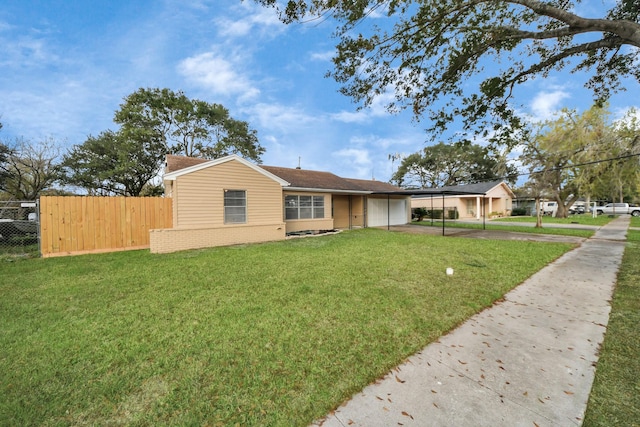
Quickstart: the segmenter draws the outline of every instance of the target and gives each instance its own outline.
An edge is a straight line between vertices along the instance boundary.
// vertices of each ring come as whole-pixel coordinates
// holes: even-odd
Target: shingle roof
[[[318,189],[352,190],[361,191],[361,188],[338,176],[329,172],[315,171],[299,169],[295,169],[271,166],[261,166],[260,167],[290,183],[292,187],[301,188]]]
[[[173,155],[166,155],[166,167],[165,172],[167,173],[172,172],[189,167],[193,166],[210,161],[210,159],[206,159],[190,157]]]
[[[448,194],[453,195],[463,195],[467,194],[478,195],[482,195],[487,193],[494,188],[505,181],[497,180],[499,181],[493,181],[462,185],[446,186],[412,191],[414,194],[414,198],[428,197],[433,194],[444,195]]]
[[[352,191],[357,192],[387,192],[402,191],[402,189],[381,181],[343,178],[329,172],[317,171],[258,165],[262,169],[290,183],[290,187],[307,189],[324,190]],[[212,160],[205,159],[172,155],[166,155],[166,172],[169,173],[182,169],[211,161]]]
[[[401,188],[385,182],[373,180],[369,180],[355,179],[347,178],[346,180],[355,184],[366,190],[376,192],[392,192],[403,191],[403,189]]]

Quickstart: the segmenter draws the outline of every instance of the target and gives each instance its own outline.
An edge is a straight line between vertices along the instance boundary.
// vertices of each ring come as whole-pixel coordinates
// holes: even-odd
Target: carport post
[[[482,209],[483,213],[483,230],[486,230],[486,214],[485,199],[485,195],[483,195]]]
[[[388,232],[390,229],[390,194],[386,195],[388,196],[387,213],[388,223]]]
[[[443,192],[442,195],[442,235],[445,236],[445,205],[444,207],[445,201],[445,197]]]
[[[433,194],[430,195],[431,205],[431,216],[430,214],[431,220],[431,226],[435,225],[434,224],[433,206]]]

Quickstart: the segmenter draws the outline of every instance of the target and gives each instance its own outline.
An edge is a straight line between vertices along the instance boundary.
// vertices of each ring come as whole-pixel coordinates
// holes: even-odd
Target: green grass
[[[39,257],[39,250],[37,238],[32,237],[14,236],[10,239],[0,239],[0,262],[9,261],[25,257],[30,258]]]
[[[640,265],[640,231],[629,231],[627,245],[620,270],[612,304],[612,309],[604,342],[601,349],[594,382],[583,425],[587,427],[606,426],[640,426],[640,336],[637,331],[640,324]]]
[[[601,215],[594,218],[591,214],[582,214],[580,215],[571,215],[567,218],[559,218],[548,216],[543,216],[542,220],[543,228],[545,223],[548,224],[576,224],[596,226],[602,226],[610,222],[614,218],[607,215]],[[498,221],[499,222],[515,222],[536,223],[536,217],[530,216],[511,216],[513,217],[498,218],[490,222]]]
[[[566,244],[483,240],[400,234],[371,228],[328,236],[160,255],[140,251],[46,259],[30,259],[0,263],[0,425],[181,425],[306,426],[426,345],[485,307],[571,247]],[[445,274],[447,266],[456,269],[453,277]]]
[[[481,229],[502,231],[539,234],[560,235],[589,238],[594,234],[593,230],[578,229],[572,228],[544,227],[544,221],[542,228],[537,228],[530,226],[516,225],[518,224],[509,225],[490,222],[485,223],[483,227],[483,222],[470,222],[446,221],[445,226],[447,228]],[[420,222],[414,221],[412,224],[424,226],[430,226],[442,228],[442,220],[434,220],[433,225],[430,220],[426,219]]]

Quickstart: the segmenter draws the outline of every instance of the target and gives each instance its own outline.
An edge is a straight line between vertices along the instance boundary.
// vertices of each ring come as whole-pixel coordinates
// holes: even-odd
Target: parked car
[[[610,203],[603,206],[597,206],[596,211],[598,215],[607,214],[629,214],[635,216],[640,216],[640,207],[636,206],[631,206],[626,203]]]
[[[553,201],[554,202],[541,202],[540,204],[542,215],[553,216],[555,216],[557,212],[558,208],[558,203]],[[534,209],[532,212],[532,216],[536,216],[538,212]]]
[[[35,216],[33,217],[30,215],[28,220],[14,220],[12,219],[0,218],[0,240],[7,240],[16,235],[32,235],[38,233],[38,224],[35,220]]]
[[[569,209],[569,213],[572,214],[581,214],[585,213],[585,207],[583,206],[573,206]]]

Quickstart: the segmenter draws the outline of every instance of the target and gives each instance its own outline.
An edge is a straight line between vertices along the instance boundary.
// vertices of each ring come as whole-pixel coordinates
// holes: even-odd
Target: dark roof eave
[[[457,191],[449,190],[445,190],[443,191],[435,189],[430,189],[426,190],[415,190],[393,191],[380,191],[372,192],[372,194],[385,195],[408,195],[412,196],[423,195],[432,195],[436,196],[449,195],[486,195],[486,193],[482,192]]]
[[[282,188],[285,191],[308,192],[324,193],[347,194],[359,194],[366,195],[373,193],[370,191],[359,190],[349,189],[330,189],[326,188],[304,187],[300,187],[286,186]]]

